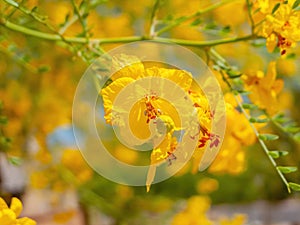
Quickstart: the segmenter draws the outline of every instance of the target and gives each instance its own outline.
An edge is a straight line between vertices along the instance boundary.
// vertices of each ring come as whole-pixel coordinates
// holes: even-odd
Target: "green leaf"
[[[277,11],[280,6],[280,3],[277,3],[272,10],[272,14],[273,14]]]
[[[295,183],[291,182],[288,183],[290,188],[295,191],[300,191],[300,184]]]
[[[23,160],[21,158],[17,157],[14,157],[12,156],[8,158],[8,160],[12,165],[19,166],[22,164]]]
[[[216,29],[217,27],[216,23],[212,22],[210,23],[208,23],[204,28],[204,29],[209,30]]]
[[[190,25],[192,26],[196,26],[202,23],[202,20],[198,18],[194,20]]]
[[[251,117],[249,120],[251,123],[265,123],[269,121],[269,119],[267,118],[262,118],[264,119]]]
[[[298,169],[297,167],[293,167],[281,166],[277,166],[277,169],[283,173],[287,174],[288,173],[296,172]]]
[[[234,78],[238,78],[238,77],[242,76],[242,73],[238,71],[233,70],[229,70],[225,72],[228,74],[229,78],[234,79]]]
[[[296,141],[300,141],[300,132],[296,133],[293,137]]]
[[[175,23],[176,22],[180,23],[186,20],[186,16],[182,16],[180,17],[175,19]]]
[[[274,116],[273,116],[272,120],[279,123],[284,123],[289,121],[291,120],[283,115],[285,114],[278,114]]]
[[[276,159],[282,156],[284,156],[288,155],[288,152],[286,151],[269,151],[268,153],[272,158]]]
[[[222,28],[222,32],[225,33],[227,33],[231,32],[231,27],[230,26],[226,26]]]
[[[20,5],[16,2],[12,0],[4,0],[4,1],[13,6],[18,8],[19,6]]]
[[[284,127],[284,130],[289,133],[296,133],[300,131],[300,127],[299,127],[292,125],[288,125]]]
[[[259,139],[265,141],[269,141],[276,140],[280,137],[278,135],[270,134],[259,134]]]
[[[0,124],[4,125],[7,124],[8,120],[7,117],[3,116],[0,116]]]
[[[244,103],[243,103],[242,106],[244,109],[256,109],[259,107],[254,104]]]
[[[237,95],[241,94],[239,95],[247,95],[251,93],[251,92],[243,90],[235,90],[234,89],[233,94]]]
[[[291,53],[287,55],[286,58],[287,59],[296,59],[296,54],[295,53]]]
[[[40,73],[44,73],[49,71],[50,69],[50,67],[46,65],[41,65],[43,66],[38,67],[38,72]]]
[[[300,0],[296,0],[293,5],[292,8],[293,9],[297,8],[299,6],[300,2]]]

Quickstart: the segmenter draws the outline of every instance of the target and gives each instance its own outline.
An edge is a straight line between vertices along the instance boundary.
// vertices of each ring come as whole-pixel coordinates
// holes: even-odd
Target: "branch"
[[[257,138],[259,143],[268,157],[274,167],[275,167],[278,174],[286,186],[289,193],[291,193],[291,189],[290,184],[287,180],[283,173],[279,168],[276,162],[270,153],[270,151],[263,140],[261,139],[262,134],[260,134],[252,122],[250,122],[251,117],[250,116],[246,111],[243,106],[239,99],[239,98],[242,99],[241,95],[236,93],[234,93],[234,96],[235,100],[239,107],[241,111],[244,115],[247,120],[248,120],[251,127],[254,133]],[[214,50],[212,48],[211,53],[216,59],[226,63],[227,64],[226,60],[221,56]],[[223,73],[221,73],[223,79],[228,86],[230,88],[231,92],[235,92],[235,91],[230,83]]]
[[[246,35],[246,36],[230,38],[219,39],[215,40],[203,41],[196,41],[180,39],[167,38],[163,38],[157,37],[153,39],[160,42],[164,42],[173,43],[185,46],[202,47],[209,47],[224,44],[233,43],[243,41],[252,40],[258,38],[254,35]]]
[[[159,37],[153,38],[149,38],[141,36],[115,37],[117,38],[94,38],[89,39],[90,43],[95,44],[99,44],[99,45],[103,44],[114,43],[127,43],[136,41],[147,40],[152,40],[163,43],[173,43],[185,46],[203,47],[207,47],[237,42],[251,40],[258,38],[254,35],[246,35],[246,36],[230,38],[221,39],[208,41],[195,41],[180,39],[161,38]],[[83,37],[62,37],[61,35],[49,33],[46,33],[31,29],[18,25],[9,21],[0,21],[0,25],[1,25],[11,30],[39,38],[52,41],[65,41],[71,43],[79,43],[83,44],[87,43],[87,39]]]

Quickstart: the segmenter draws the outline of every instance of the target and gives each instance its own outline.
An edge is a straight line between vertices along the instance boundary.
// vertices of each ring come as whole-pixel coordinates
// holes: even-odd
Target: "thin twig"
[[[150,37],[154,37],[155,35],[155,28],[157,24],[156,15],[159,8],[160,2],[160,0],[156,0],[151,13],[150,22],[150,26],[149,35]]]
[[[250,0],[246,0],[247,6],[248,16],[250,20],[251,28],[251,33],[254,34],[255,27],[255,23],[253,19],[251,10],[252,6],[250,2]]]
[[[268,157],[272,164],[276,169],[277,172],[282,180],[286,186],[289,193],[291,193],[291,190],[289,184],[287,180],[281,171],[277,168],[278,166],[274,159],[272,157],[269,153],[269,150],[264,141],[260,139],[260,135],[254,124],[249,122],[250,117],[249,115],[243,107],[242,104],[239,99],[243,99],[242,98],[240,94],[234,94],[235,101],[236,101],[241,111],[247,120],[248,120],[251,127],[254,133],[257,138],[259,143]],[[222,57],[214,50],[210,52],[212,53],[212,55],[218,59],[219,59],[226,62],[226,60]],[[223,78],[225,82],[231,90],[232,91],[234,91],[231,84],[230,83],[225,76],[222,75],[222,79]]]

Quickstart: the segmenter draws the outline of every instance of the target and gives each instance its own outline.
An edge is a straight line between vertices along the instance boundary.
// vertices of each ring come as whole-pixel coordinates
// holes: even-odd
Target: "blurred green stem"
[[[250,122],[250,117],[242,105],[242,104],[239,99],[243,99],[242,98],[239,94],[234,94],[234,96],[235,100],[239,107],[241,111],[249,122],[250,125],[254,133],[257,138],[259,143],[268,157],[272,164],[276,169],[276,170],[280,177],[286,186],[289,193],[291,193],[291,189],[287,180],[283,173],[278,169],[278,165],[269,153],[269,150],[264,141],[260,139],[260,135],[254,124]],[[216,61],[220,61],[226,64],[227,64],[227,61],[218,53],[213,49],[212,48],[210,52],[212,55],[216,60]],[[231,92],[234,92],[234,90],[232,86],[228,80],[225,76],[223,72],[221,72],[222,77],[225,82],[228,86],[230,88]]]
[[[136,41],[147,40],[154,40],[158,42],[169,43],[173,43],[185,46],[203,47],[207,47],[236,42],[250,40],[257,38],[255,35],[245,35],[247,36],[228,38],[220,39],[216,40],[202,41],[194,41],[181,39],[163,38],[158,37],[154,38],[149,38],[141,36],[134,36],[122,37],[110,38],[90,39],[90,43],[98,44],[98,45],[110,43],[127,43]],[[63,38],[59,35],[50,33],[46,33],[39,31],[27,28],[16,24],[9,21],[0,21],[0,25],[1,25],[11,30],[39,38],[52,41],[64,41],[72,43],[78,43],[85,44],[87,41],[87,39],[83,37],[65,37]]]

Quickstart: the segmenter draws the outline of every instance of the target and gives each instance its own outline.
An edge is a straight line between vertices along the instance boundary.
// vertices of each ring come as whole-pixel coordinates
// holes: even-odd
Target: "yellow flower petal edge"
[[[23,206],[22,207],[22,202],[18,199],[14,197],[13,197],[11,201],[10,209],[5,202],[1,197],[0,200],[0,224],[3,225],[36,225],[36,222],[33,220],[29,218],[25,217],[21,218],[17,218],[20,214],[22,210]]]

